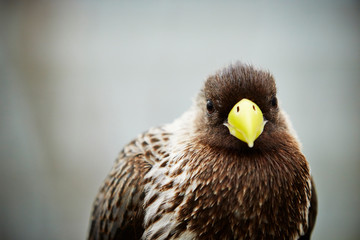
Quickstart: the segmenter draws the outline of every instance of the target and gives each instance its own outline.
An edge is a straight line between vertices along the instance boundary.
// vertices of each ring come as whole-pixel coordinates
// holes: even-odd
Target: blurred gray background
[[[238,60],[270,70],[277,80],[280,102],[289,114],[302,141],[304,151],[311,165],[318,191],[319,213],[313,239],[360,239],[360,173],[360,127],[360,4],[356,1],[163,1],[72,1],[1,1],[0,7],[0,239],[85,239],[87,232],[91,205],[101,183],[124,144],[150,127],[170,122],[186,110],[207,76],[220,68]]]

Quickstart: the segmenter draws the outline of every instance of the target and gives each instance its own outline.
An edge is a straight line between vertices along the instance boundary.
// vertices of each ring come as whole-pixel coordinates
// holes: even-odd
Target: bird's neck
[[[225,217],[232,228],[244,225],[256,232],[269,230],[280,236],[286,236],[291,239],[302,234],[307,225],[307,215],[310,202],[310,173],[308,163],[300,151],[290,152],[286,148],[265,152],[250,152],[241,154],[233,151],[222,150],[199,144],[190,144],[184,148],[183,155],[178,160],[178,166],[182,174],[187,174],[186,181],[181,183],[184,188],[188,188],[188,207],[193,208],[192,214],[199,217],[193,224],[203,221],[203,226],[221,224]],[[209,233],[209,228],[202,227],[200,223],[196,228],[202,231]],[[211,219],[212,212],[216,212],[218,219]],[[282,228],[283,223],[287,225],[287,229]],[[199,221],[202,215],[203,219]]]

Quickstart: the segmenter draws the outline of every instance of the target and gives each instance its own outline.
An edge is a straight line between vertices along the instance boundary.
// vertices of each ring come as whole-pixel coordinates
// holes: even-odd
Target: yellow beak
[[[224,125],[228,127],[231,134],[240,140],[247,143],[250,148],[252,148],[255,140],[259,137],[263,130],[266,123],[263,117],[262,111],[260,109],[255,103],[249,100],[244,98],[235,105],[230,112],[228,116],[228,122]]]

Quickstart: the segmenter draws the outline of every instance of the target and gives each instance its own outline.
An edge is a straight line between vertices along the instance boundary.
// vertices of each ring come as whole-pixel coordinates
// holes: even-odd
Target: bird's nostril
[[[256,111],[256,109],[254,105],[252,106],[254,111]]]
[[[237,107],[237,112],[241,111],[240,110],[240,107],[238,105]]]

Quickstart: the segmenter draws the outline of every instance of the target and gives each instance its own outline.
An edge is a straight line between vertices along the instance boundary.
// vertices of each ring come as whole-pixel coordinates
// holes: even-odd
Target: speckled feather
[[[157,128],[153,128],[138,137],[124,148],[100,190],[94,204],[91,220],[89,239],[252,239],[309,239],[315,222],[317,205],[315,189],[311,178],[309,165],[301,151],[300,146],[286,117],[280,108],[267,105],[276,94],[275,82],[270,74],[239,63],[222,70],[209,77],[191,109],[173,123]],[[232,137],[222,123],[232,106],[243,97],[254,100],[264,112],[264,116],[268,121],[262,134],[251,149],[244,143]],[[205,103],[208,98],[214,100],[217,111],[210,115],[206,111]]]

